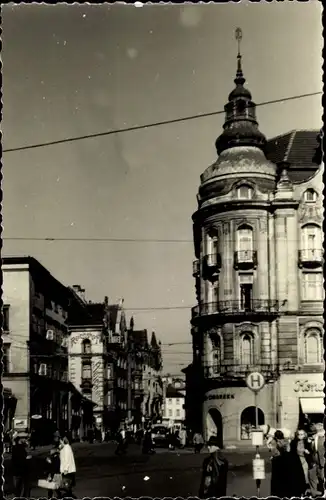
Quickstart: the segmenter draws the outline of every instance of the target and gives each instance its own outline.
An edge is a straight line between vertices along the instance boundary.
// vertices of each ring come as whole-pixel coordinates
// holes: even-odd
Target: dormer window
[[[236,193],[237,199],[245,199],[249,200],[252,199],[253,193],[253,188],[247,185],[242,185],[237,188]]]
[[[305,191],[304,196],[304,201],[307,202],[316,202],[317,198],[317,193],[313,189],[309,189]]]

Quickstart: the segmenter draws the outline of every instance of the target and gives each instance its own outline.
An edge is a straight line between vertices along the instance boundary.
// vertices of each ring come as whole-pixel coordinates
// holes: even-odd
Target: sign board
[[[253,458],[253,479],[256,480],[260,480],[265,479],[265,464],[264,459],[259,458],[255,458],[254,460]]]
[[[252,429],[252,445],[255,446],[263,446],[264,442],[264,434],[262,430]]]
[[[256,392],[260,391],[263,388],[265,384],[265,379],[263,375],[259,372],[251,372],[246,378],[246,383],[248,388],[253,391]]]
[[[24,430],[28,429],[28,419],[26,418],[14,418],[13,421],[13,426],[14,430]]]

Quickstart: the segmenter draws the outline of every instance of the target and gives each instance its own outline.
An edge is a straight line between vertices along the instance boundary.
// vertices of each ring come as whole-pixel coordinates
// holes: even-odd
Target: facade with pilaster
[[[201,183],[197,197],[198,209],[193,216],[194,240],[196,258],[193,267],[198,305],[192,309],[193,361],[190,369],[196,374],[199,411],[191,413],[201,416],[201,420],[193,423],[195,430],[202,430],[206,438],[214,433],[219,437],[221,446],[248,442],[255,424],[254,395],[245,385],[246,375],[252,371],[261,372],[265,378],[265,385],[258,395],[258,423],[295,430],[304,414],[308,414],[311,420],[322,419],[323,395],[323,291],[322,167],[319,131],[293,131],[268,141],[258,128],[255,105],[249,91],[245,88],[240,55],[238,55],[238,68],[235,81],[236,86],[229,96],[225,109],[224,132],[215,140],[218,158],[201,176]]]

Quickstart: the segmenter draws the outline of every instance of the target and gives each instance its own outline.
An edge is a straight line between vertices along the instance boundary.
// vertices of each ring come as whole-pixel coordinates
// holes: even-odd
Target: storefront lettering
[[[314,383],[310,383],[309,380],[297,380],[296,382],[295,380],[295,385],[294,392],[323,392],[324,390],[324,384]]]
[[[209,400],[229,399],[234,399],[234,394],[217,394],[213,395],[209,395],[204,398],[206,401]]]

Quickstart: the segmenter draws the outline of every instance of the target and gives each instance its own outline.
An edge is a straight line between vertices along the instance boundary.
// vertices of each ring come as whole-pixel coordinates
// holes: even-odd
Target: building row
[[[221,446],[247,442],[256,423],[295,430],[304,418],[323,421],[324,409],[324,358],[323,339],[324,335],[323,306],[324,297],[323,276],[323,170],[320,132],[316,130],[294,130],[267,141],[259,129],[256,117],[256,106],[246,86],[239,54],[235,85],[225,106],[225,121],[221,135],[216,140],[217,160],[203,172],[197,197],[198,208],[193,217],[194,243],[196,259],[193,264],[197,303],[192,312],[193,363],[184,370],[187,382],[186,405],[186,419],[189,426],[204,433],[205,439],[213,434],[218,436]],[[246,376],[252,372],[259,372],[264,377],[264,384],[257,396],[258,422],[256,418],[254,393],[246,386]]]
[[[67,287],[54,278],[47,269],[32,257],[7,257],[2,260],[3,283],[3,365],[2,382],[4,389],[4,430],[14,427],[18,430],[33,430],[47,443],[56,429],[63,433],[69,432],[73,439],[84,439],[90,431],[114,432],[124,423],[140,428],[148,421],[152,422],[161,418],[163,401],[162,364],[161,347],[154,332],[149,340],[147,330],[135,330],[133,317],[128,325],[122,299],[119,304],[110,304],[106,296],[101,304],[86,300],[84,289],[78,285]]]

